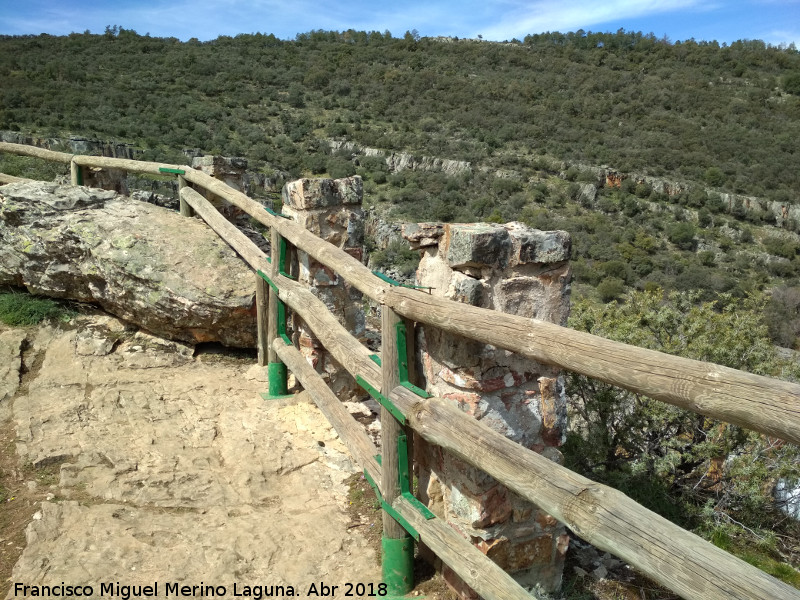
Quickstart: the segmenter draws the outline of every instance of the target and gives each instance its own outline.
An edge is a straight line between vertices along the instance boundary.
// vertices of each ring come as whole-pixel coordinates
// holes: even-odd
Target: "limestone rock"
[[[22,365],[21,356],[26,337],[25,331],[18,329],[13,329],[6,331],[0,331],[0,424],[10,415],[10,400],[17,391],[20,383],[20,370]]]
[[[283,204],[297,210],[320,209],[334,206],[355,204],[360,206],[363,196],[363,182],[360,175],[341,179],[304,178],[286,184],[282,193]]]
[[[0,188],[0,284],[22,286],[35,293],[96,303],[109,312],[159,335],[191,343],[217,341],[229,346],[250,347],[255,346],[254,288],[251,272],[231,249],[198,219],[189,219],[157,206],[133,201],[109,191],[39,182],[9,184]]]
[[[440,223],[429,223],[408,223],[403,225],[402,230],[403,237],[410,242],[412,250],[437,245],[439,239],[444,233],[444,226]]]
[[[567,231],[542,231],[529,228],[523,224],[514,222],[507,225],[513,244],[513,253],[512,264],[519,265],[524,265],[532,263],[555,263],[569,260],[571,248],[571,239]]]
[[[491,267],[504,268],[509,262],[512,246],[511,239],[507,230],[499,225],[479,223],[472,224],[449,224],[445,226],[445,235],[446,259],[449,266],[454,269],[460,270],[466,267],[474,267],[478,268]]]

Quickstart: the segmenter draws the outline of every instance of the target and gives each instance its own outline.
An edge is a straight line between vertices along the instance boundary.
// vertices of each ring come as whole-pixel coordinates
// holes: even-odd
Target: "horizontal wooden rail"
[[[6,152],[12,154],[27,156],[44,159],[52,162],[69,163],[75,155],[67,153],[52,151],[28,145],[0,142],[0,152]]]
[[[587,541],[626,560],[651,578],[684,597],[698,600],[771,598],[800,599],[799,592],[639,505],[622,493],[581,476],[515,443],[438,398],[422,399],[406,388],[399,386],[391,392],[391,399],[406,415],[413,428],[425,439],[454,453],[554,516]],[[379,389],[381,382],[381,370],[370,358],[370,352],[348,333],[313,293],[304,286],[283,276],[277,276],[278,296],[303,319],[329,353],[354,376],[360,376]],[[223,217],[197,192],[186,190],[181,194],[202,218],[211,215],[209,223],[253,268],[264,268],[267,259],[259,249]],[[282,350],[282,360],[307,377],[296,359],[300,354],[293,350]],[[362,448],[355,451],[354,456],[363,456],[371,451]],[[279,352],[284,342],[277,340],[272,346]]]
[[[333,270],[367,296],[381,304],[383,296],[391,286],[374,276],[368,268],[352,256],[319,238],[292,220],[276,217],[266,211],[264,206],[207,174],[196,170],[188,170],[184,176],[185,180],[208,190],[236,206],[267,227],[273,227],[287,240],[322,264]]]
[[[688,359],[621,343],[538,320],[500,313],[433,297],[395,286],[387,293],[386,304],[404,316],[471,339],[503,348],[541,362],[558,366],[708,416],[800,444],[800,385],[740,371],[715,364]]]
[[[11,183],[25,182],[34,181],[29,179],[18,177],[13,176],[2,173],[0,173],[0,185],[3,185]]]
[[[439,519],[428,520],[401,495],[391,506],[415,528],[423,542],[481,596],[490,600],[536,600],[536,596],[528,593],[511,577],[447,524]],[[381,468],[375,459],[376,449],[362,427],[347,411],[320,376],[309,364],[296,348],[287,345],[280,338],[273,340],[273,347],[280,358],[294,374],[332,425],[357,462],[362,465],[377,487],[381,488]]]
[[[702,600],[800,599],[800,591],[772,577],[643,507],[621,492],[583,477],[506,438],[448,403],[437,398],[421,399],[401,386],[393,391],[392,399],[405,414],[412,428],[428,441],[450,451],[493,477],[556,518],[588,542],[625,560],[654,580],[684,598]]]

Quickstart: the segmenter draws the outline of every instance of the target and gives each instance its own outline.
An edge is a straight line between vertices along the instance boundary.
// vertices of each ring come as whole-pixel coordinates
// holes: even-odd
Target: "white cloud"
[[[693,8],[709,9],[711,5],[695,0],[611,0],[605,2],[599,2],[591,0],[582,0],[567,3],[555,0],[536,0],[528,2],[513,2],[514,8],[494,25],[486,28],[482,32],[485,38],[497,40],[520,38],[529,33],[549,31],[574,31],[581,28],[586,29],[598,24]]]
[[[766,42],[774,46],[784,45],[787,46],[790,44],[794,43],[796,47],[800,47],[800,30],[774,30],[766,33],[762,39]]]

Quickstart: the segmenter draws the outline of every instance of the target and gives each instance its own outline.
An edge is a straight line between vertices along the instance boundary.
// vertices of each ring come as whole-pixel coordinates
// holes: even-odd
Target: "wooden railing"
[[[282,362],[294,373],[380,491],[390,516],[384,518],[390,536],[404,535],[400,520],[481,596],[492,599],[531,598],[513,579],[439,519],[426,518],[408,496],[400,494],[396,437],[406,427],[482,470],[559,520],[582,538],[628,562],[655,581],[688,600],[800,599],[800,592],[649,511],[620,492],[587,479],[515,443],[437,397],[425,398],[399,384],[395,324],[404,319],[512,351],[534,360],[568,369],[705,415],[800,444],[800,385],[639,348],[544,322],[469,306],[389,284],[373,275],[362,263],[291,221],[274,215],[254,200],[206,174],[184,166],[58,153],[21,145],[0,143],[0,151],[70,163],[74,184],[80,181],[81,168],[110,168],[157,175],[169,173],[179,176],[182,214],[196,213],[255,270],[267,278],[256,276],[260,362]],[[382,307],[382,361],[379,367],[369,352],[328,312],[324,304],[306,287],[279,273],[278,260],[272,261],[187,183],[223,198],[271,229],[273,250],[285,240],[329,268]],[[383,435],[382,461],[379,465],[373,443],[301,354],[277,334],[277,305],[283,302],[303,319],[325,348],[349,372],[380,391],[387,401],[381,415]]]

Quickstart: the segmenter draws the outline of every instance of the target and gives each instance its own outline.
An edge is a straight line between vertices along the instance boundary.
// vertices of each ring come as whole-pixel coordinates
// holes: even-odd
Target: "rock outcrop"
[[[33,293],[96,303],[107,311],[159,335],[192,343],[214,341],[237,347],[254,347],[255,341],[254,291],[253,275],[237,255],[202,222],[153,205],[135,201],[110,191],[40,182],[12,183],[0,188],[0,285],[24,286]]]

